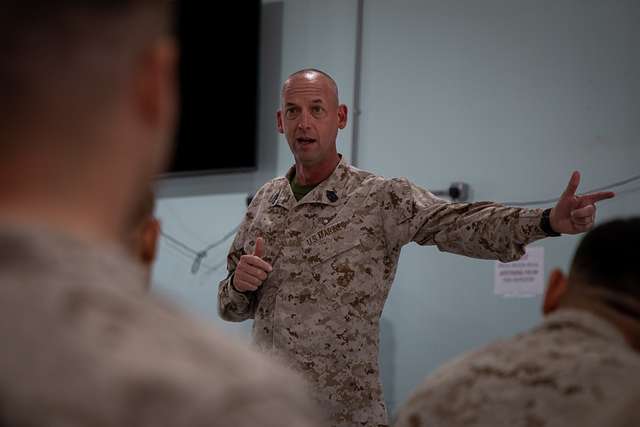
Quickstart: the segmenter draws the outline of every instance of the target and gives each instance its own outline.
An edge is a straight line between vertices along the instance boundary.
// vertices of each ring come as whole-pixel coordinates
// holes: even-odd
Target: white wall
[[[364,0],[364,18],[360,137],[357,146],[358,166],[389,176],[405,176],[430,189],[446,188],[450,182],[460,180],[472,184],[474,200],[518,201],[556,197],[575,168],[583,173],[582,189],[596,187],[640,173],[640,82],[639,32],[640,4],[632,0],[603,1],[599,0]],[[260,148],[259,170],[255,173],[184,179],[161,183],[158,211],[166,230],[198,248],[221,237],[241,219],[246,195],[272,176],[283,173],[292,161],[285,142],[274,130],[274,117],[280,84],[289,73],[305,66],[319,67],[334,75],[340,87],[342,101],[352,108],[355,84],[356,0],[319,1],[289,0],[265,4],[261,69]],[[527,328],[539,321],[539,298],[505,300],[492,294],[493,263],[463,258],[412,245],[404,249],[396,281],[383,315],[381,359],[386,398],[392,410],[423,377],[443,361],[471,347]],[[164,241],[155,273],[156,289],[164,292],[246,341],[250,325],[221,322],[215,311],[215,293],[225,268],[192,276],[189,263]],[[598,208],[599,219],[640,213],[640,193],[624,194]],[[545,239],[546,267],[567,266],[577,238]],[[340,133],[340,150],[351,156],[351,128]],[[213,265],[223,259],[228,243],[212,252],[206,261]]]
[[[547,199],[559,195],[574,168],[583,172],[582,190],[640,174],[640,57],[638,53],[640,5],[633,1],[538,0],[534,1],[369,0],[365,2],[362,77],[362,114],[358,155],[360,166],[390,176],[405,176],[428,188],[446,188],[452,180],[471,183],[475,200],[517,201]],[[386,392],[391,408],[405,397],[426,372],[465,349],[527,328],[539,320],[539,299],[507,300],[492,295],[493,263],[471,260],[411,245],[404,250],[398,274],[383,316],[387,326],[381,339],[393,343],[382,347]],[[566,267],[577,239],[571,237],[544,240],[547,270],[554,266]],[[640,214],[640,192],[600,205],[599,219],[620,215]]]

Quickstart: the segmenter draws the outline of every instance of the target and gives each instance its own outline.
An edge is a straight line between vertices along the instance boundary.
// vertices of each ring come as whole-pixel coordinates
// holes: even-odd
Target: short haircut
[[[113,91],[127,58],[132,57],[131,52],[162,33],[170,31],[174,2],[165,0],[6,0],[2,2],[0,14],[0,38],[2,45],[2,58],[0,62],[0,130],[16,125],[27,126],[32,120],[60,108],[60,103],[81,106],[85,109],[97,109]],[[5,142],[0,140],[0,150]]]
[[[586,234],[580,243],[573,258],[570,274],[573,283],[583,283],[590,286],[604,288],[609,291],[640,299],[640,262],[638,258],[640,243],[640,216],[627,219],[618,219],[599,225]]]

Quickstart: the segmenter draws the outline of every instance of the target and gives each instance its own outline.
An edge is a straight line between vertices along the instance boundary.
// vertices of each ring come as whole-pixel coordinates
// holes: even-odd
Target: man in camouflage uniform
[[[253,341],[262,349],[278,356],[304,374],[315,385],[316,395],[335,426],[387,425],[378,367],[379,319],[393,279],[402,246],[412,241],[422,245],[437,245],[440,250],[476,257],[509,261],[519,258],[527,244],[552,232],[575,233],[588,229],[593,224],[596,201],[613,195],[605,193],[584,197],[574,196],[579,177],[576,173],[562,199],[550,214],[550,224],[543,223],[547,233],[541,227],[542,210],[510,208],[491,203],[451,204],[404,179],[387,179],[345,164],[336,150],[336,133],[347,125],[347,107],[339,104],[336,83],[324,72],[309,69],[293,73],[285,83],[282,92],[282,109],[277,114],[278,130],[285,134],[296,163],[286,176],[274,179],[263,186],[254,197],[228,255],[229,277],[220,283],[218,299],[220,316],[233,322],[254,318]]]
[[[640,270],[637,261],[637,245],[640,240],[640,218],[626,220],[616,220],[598,227],[585,236],[577,250],[568,279],[557,269],[551,275],[545,297],[543,310],[547,316],[541,325],[528,332],[469,353],[441,367],[420,386],[399,413],[396,427],[519,426],[637,426],[640,419],[637,405],[640,401]]]
[[[7,1],[1,2],[0,29],[3,56],[0,65],[0,363],[0,426],[41,427],[283,427],[321,427],[305,386],[289,372],[190,317],[158,297],[145,293],[143,268],[124,245],[132,240],[132,211],[168,158],[175,124],[177,53],[168,22],[174,12],[171,0],[83,1],[73,0]]]

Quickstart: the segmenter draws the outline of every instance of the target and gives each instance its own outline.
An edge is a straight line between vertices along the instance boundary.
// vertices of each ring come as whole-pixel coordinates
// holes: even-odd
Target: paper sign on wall
[[[527,297],[539,295],[544,292],[544,247],[527,247],[525,253],[521,259],[517,261],[508,263],[503,263],[496,260],[495,269],[494,294],[507,297]]]

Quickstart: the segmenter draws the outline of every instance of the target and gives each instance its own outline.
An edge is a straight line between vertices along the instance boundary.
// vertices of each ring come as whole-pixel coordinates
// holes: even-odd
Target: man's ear
[[[339,129],[343,129],[347,126],[348,118],[348,109],[346,105],[342,104],[338,106],[338,127]]]
[[[551,273],[549,278],[547,287],[544,298],[543,307],[542,309],[545,316],[553,312],[558,308],[561,298],[566,294],[568,286],[568,280],[564,273],[559,269],[554,269]]]
[[[284,128],[282,115],[282,111],[280,110],[278,110],[276,115],[277,125],[277,129],[280,134],[284,134]]]

